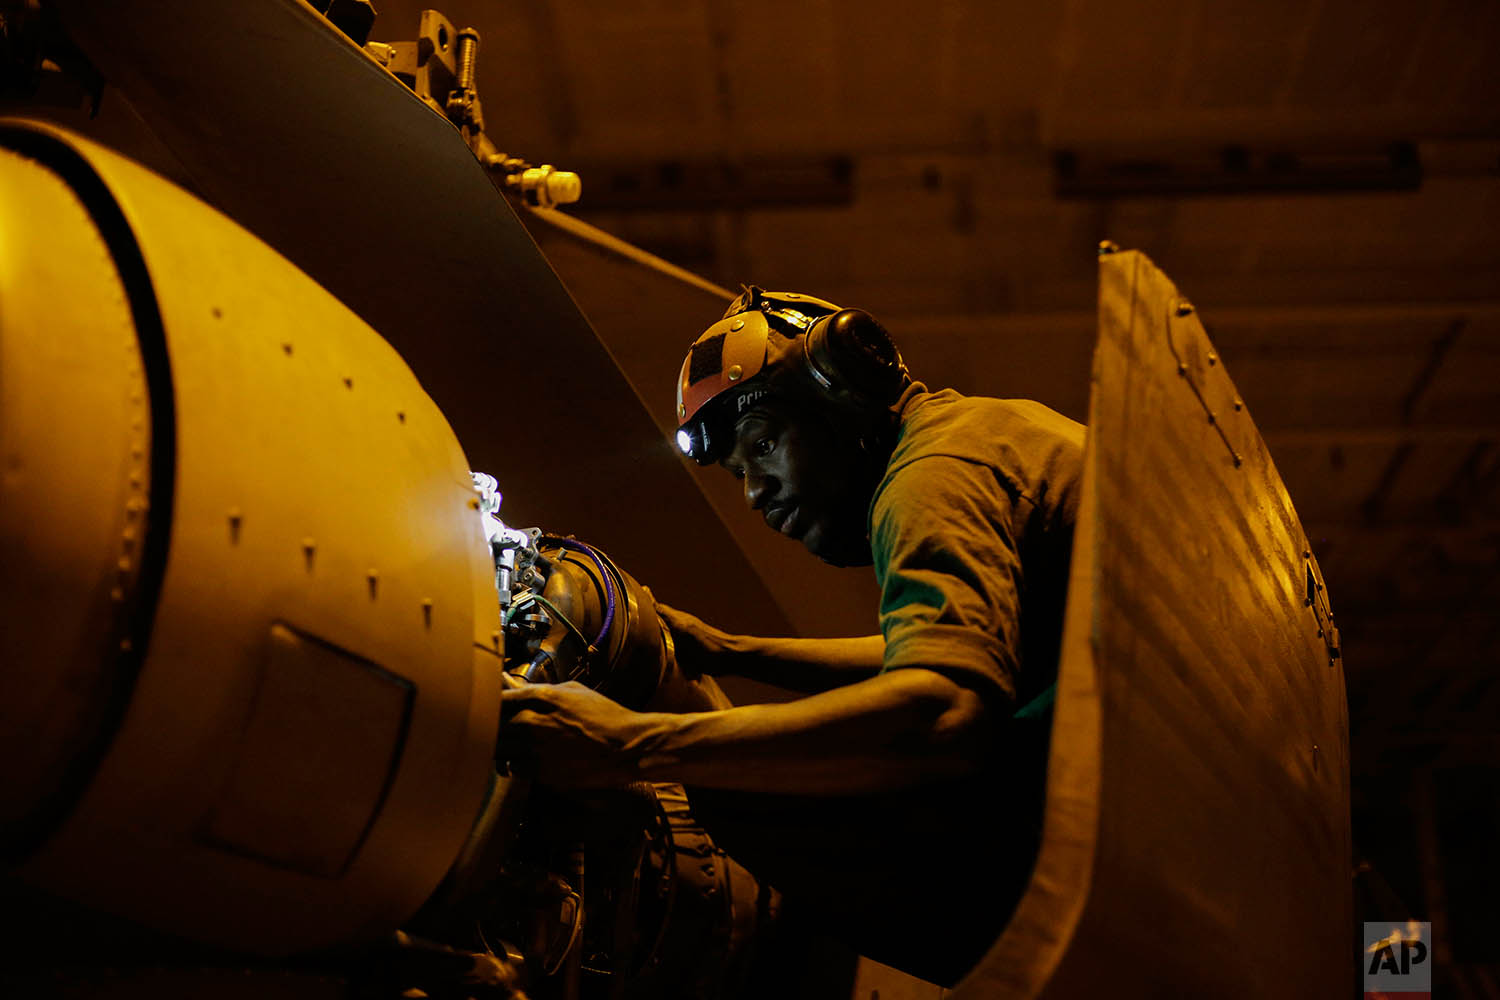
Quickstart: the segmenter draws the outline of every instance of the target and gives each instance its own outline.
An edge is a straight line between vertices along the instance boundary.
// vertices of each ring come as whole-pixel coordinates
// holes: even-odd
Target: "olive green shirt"
[[[874,568],[881,591],[880,626],[886,641],[883,670],[921,666],[949,676],[1011,712],[1048,696],[1055,682],[1074,525],[1078,506],[1085,427],[1037,402],[964,396],[949,389],[933,393],[916,382],[896,406],[901,420],[895,447],[868,513]]]

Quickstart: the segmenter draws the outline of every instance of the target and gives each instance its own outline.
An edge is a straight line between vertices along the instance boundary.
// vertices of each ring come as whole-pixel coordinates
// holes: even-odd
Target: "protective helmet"
[[[701,465],[714,462],[730,449],[734,423],[753,403],[770,392],[772,375],[801,375],[804,388],[859,411],[883,410],[893,404],[911,379],[892,340],[874,317],[860,310],[842,309],[828,301],[793,292],[768,292],[748,285],[719,321],[697,338],[682,366],[677,385],[678,447]],[[782,341],[771,338],[772,330],[782,335]]]
[[[721,319],[696,339],[682,365],[677,384],[676,411],[680,424],[676,440],[683,453],[701,464],[712,464],[728,450],[735,420],[758,399],[769,393],[769,369],[775,366],[773,330],[790,339],[806,332],[818,318],[837,313],[840,307],[824,300],[794,292],[766,292],[756,286],[744,286],[742,294],[729,305]]]

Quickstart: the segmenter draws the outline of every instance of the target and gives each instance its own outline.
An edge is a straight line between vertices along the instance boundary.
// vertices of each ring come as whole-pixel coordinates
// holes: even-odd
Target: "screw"
[[[430,598],[424,598],[421,603],[424,619],[424,624],[430,628],[432,621],[432,611],[433,603]]]
[[[353,385],[353,381],[352,377],[345,376],[343,380],[345,387],[352,390]]]
[[[228,520],[231,542],[237,544],[239,538],[241,522],[242,518],[241,511],[237,508],[231,508],[228,512]]]
[[[1184,300],[1179,302],[1176,308],[1176,316],[1183,317],[1190,315],[1194,312],[1194,308],[1192,304]]]
[[[1233,406],[1236,411],[1241,411],[1243,408],[1243,402],[1239,397],[1234,399]]]
[[[480,37],[479,33],[473,27],[467,27],[459,31],[457,38],[457,87],[466,90],[473,90],[475,85],[476,63]]]
[[[372,600],[376,598],[377,594],[378,580],[378,571],[374,568],[367,570],[367,578],[369,595]]]
[[[1102,240],[1097,247],[1097,254],[1100,256],[1110,255],[1118,252],[1120,248],[1114,242],[1107,240]]]
[[[1216,414],[1210,410],[1207,415],[1208,423],[1212,425],[1216,423]]]
[[[284,342],[281,346],[284,352],[287,356],[291,356],[293,352],[293,344],[289,342]]]
[[[734,381],[738,380],[742,374],[742,367],[738,364],[730,366],[726,373],[729,380]]]
[[[738,331],[744,327],[744,319],[736,319],[731,325],[731,331]]]
[[[313,569],[314,559],[316,549],[315,542],[312,538],[308,537],[303,539],[302,544],[307,570],[310,571]]]
[[[1218,359],[1215,353],[1210,352],[1207,357],[1208,362],[1211,366],[1216,364]]]

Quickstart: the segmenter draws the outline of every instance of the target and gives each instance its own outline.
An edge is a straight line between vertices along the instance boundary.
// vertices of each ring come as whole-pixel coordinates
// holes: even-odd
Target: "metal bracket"
[[[412,90],[422,101],[453,123],[498,188],[533,207],[548,208],[575,202],[581,197],[581,181],[576,173],[557,170],[550,163],[539,166],[501,151],[485,133],[483,110],[475,82],[480,36],[471,26],[458,31],[439,11],[429,9],[422,12],[416,42],[368,42],[365,51]]]

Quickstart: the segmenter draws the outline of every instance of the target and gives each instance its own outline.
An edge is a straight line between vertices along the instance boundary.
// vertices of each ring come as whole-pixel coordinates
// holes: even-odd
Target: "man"
[[[740,674],[808,693],[796,701],[679,714],[633,713],[577,685],[519,687],[505,693],[510,740],[542,764],[541,779],[567,783],[650,780],[683,782],[715,840],[757,875],[826,917],[828,929],[867,955],[949,986],[983,956],[1023,889],[1039,838],[1042,778],[1082,454],[1083,427],[1038,404],[931,393],[910,378],[886,332],[867,314],[794,293],[766,293],[752,287],[693,345],[678,383],[679,446],[699,463],[716,462],[742,481],[746,501],[769,525],[835,565],[873,564],[881,590],[880,635],[850,639],[779,639],[728,635],[683,612],[663,609],[686,674]],[[707,684],[702,703],[722,706]]]

